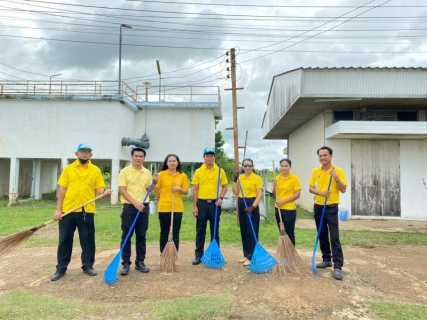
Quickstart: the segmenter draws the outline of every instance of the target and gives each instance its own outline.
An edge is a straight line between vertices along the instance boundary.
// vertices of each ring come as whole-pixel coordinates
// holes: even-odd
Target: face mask
[[[88,161],[88,159],[84,159],[78,158],[79,162],[83,165],[85,165]]]

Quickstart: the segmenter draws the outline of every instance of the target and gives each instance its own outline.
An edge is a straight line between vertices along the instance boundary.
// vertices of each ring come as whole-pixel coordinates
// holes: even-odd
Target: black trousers
[[[245,207],[243,199],[239,197],[238,201],[238,205],[239,221],[241,237],[243,249],[243,256],[250,260],[251,260],[256,243],[250,223],[248,218],[252,218],[251,219],[257,239],[258,239],[260,220],[259,206],[251,213],[251,217],[244,212]],[[245,198],[248,208],[252,205],[256,198]]]
[[[216,207],[215,204],[215,199],[208,203],[206,200],[202,200],[198,199],[197,202],[198,213],[196,225],[196,243],[195,256],[201,258],[204,252],[205,239],[206,235],[207,223],[209,220],[210,228],[211,241],[215,238],[218,244],[220,244],[219,237],[219,226],[221,210],[221,207],[218,207],[217,226],[216,234],[214,237],[214,223]]]
[[[80,244],[82,249],[81,258],[83,268],[93,266],[95,261],[95,238],[94,213],[79,212],[81,213],[72,213],[62,218],[59,222],[59,242],[57,252],[57,264],[56,269],[60,272],[66,272],[66,271],[71,259],[73,247],[73,240],[76,227],[78,231]]]
[[[320,247],[322,252],[322,256],[323,260],[330,261],[332,260],[334,264],[334,268],[343,268],[344,258],[339,236],[338,211],[338,205],[330,205],[326,206],[324,218],[321,230],[319,236]],[[319,230],[319,226],[323,209],[323,205],[314,204],[314,211],[317,230]],[[330,235],[330,241],[328,240]]]
[[[279,209],[281,215],[285,230],[290,239],[294,246],[295,248],[295,232],[296,214],[296,210],[291,210],[281,209],[275,208],[275,215],[278,227],[280,232],[280,226]]]
[[[131,264],[130,257],[131,259],[131,240],[134,232],[136,236],[136,254],[135,263],[140,262],[138,261],[144,262],[146,254],[146,233],[148,228],[149,218],[149,203],[144,204],[145,208],[140,214],[137,220],[134,228],[131,232],[129,239],[124,247],[122,251],[122,264]],[[135,219],[137,215],[138,211],[133,205],[129,204],[124,204],[121,216],[121,225],[122,233],[121,248],[131,226]]]
[[[160,245],[160,252],[162,253],[169,239],[169,235],[171,222],[171,212],[159,212],[160,233],[160,237],[159,241]],[[174,212],[173,224],[172,239],[178,252],[179,249],[179,234],[181,226],[182,218],[182,212]]]

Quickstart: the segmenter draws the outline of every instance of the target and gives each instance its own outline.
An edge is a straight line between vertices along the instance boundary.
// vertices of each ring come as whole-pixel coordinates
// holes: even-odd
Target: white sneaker
[[[243,263],[246,262],[247,258],[245,257],[243,258],[238,261],[239,263]]]

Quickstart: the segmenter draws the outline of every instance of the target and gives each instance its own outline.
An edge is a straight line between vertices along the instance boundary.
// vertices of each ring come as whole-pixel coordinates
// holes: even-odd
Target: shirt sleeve
[[[105,188],[105,183],[100,169],[98,167],[95,174],[96,175],[95,180],[95,185],[94,183],[95,189],[100,188]]]
[[[296,175],[295,180],[294,190],[301,190],[302,188],[302,187],[299,179]]]
[[[308,183],[309,183],[309,186],[315,186],[315,181],[316,183],[315,178],[315,170],[313,170]]]
[[[123,170],[125,169],[122,169],[119,174],[118,179],[118,184],[119,188],[121,186],[127,186],[126,180],[126,176]]]
[[[255,187],[257,188],[255,189],[263,189],[263,185],[262,180],[260,176],[257,176],[256,183]]]
[[[182,178],[182,183],[181,188],[187,190],[189,189],[188,177],[187,176],[185,173],[182,173],[183,177]]]
[[[221,186],[226,185],[228,184],[228,180],[225,172],[221,167],[220,171],[221,169],[220,177],[221,175],[220,182]]]
[[[200,170],[199,172],[199,169],[197,169],[194,174],[192,181],[193,186],[194,185],[198,185],[200,181],[199,174]]]
[[[346,186],[348,185],[344,172],[341,168],[337,173],[339,180]]]
[[[59,179],[58,180],[57,184],[63,187],[67,188],[68,186],[69,181],[68,176],[69,178],[68,171],[68,167],[65,167],[65,168],[61,174]]]
[[[161,188],[162,184],[162,182],[163,172],[159,172],[158,175],[158,179],[154,187],[154,188],[159,189]]]

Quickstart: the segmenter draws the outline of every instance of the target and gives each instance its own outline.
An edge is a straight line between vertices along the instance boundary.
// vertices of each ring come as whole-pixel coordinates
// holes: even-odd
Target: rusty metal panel
[[[400,201],[400,175],[399,152],[399,140],[393,140],[383,141],[379,140],[352,140],[352,214],[364,216],[386,216],[399,217],[401,212]]]

